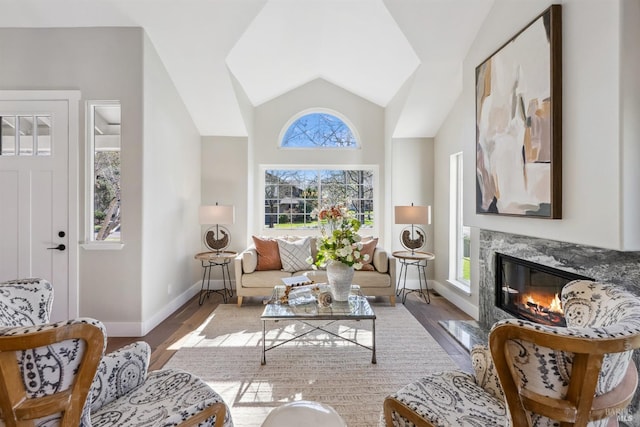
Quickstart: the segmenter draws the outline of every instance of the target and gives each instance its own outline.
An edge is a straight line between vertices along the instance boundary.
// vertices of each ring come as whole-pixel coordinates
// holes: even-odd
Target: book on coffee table
[[[295,276],[283,278],[281,279],[286,286],[289,286],[293,287],[307,285],[314,283],[307,276],[301,275],[299,276]]]

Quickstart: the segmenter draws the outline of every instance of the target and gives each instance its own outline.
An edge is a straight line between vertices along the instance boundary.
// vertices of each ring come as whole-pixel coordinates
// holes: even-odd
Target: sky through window
[[[302,116],[294,121],[287,130],[281,142],[281,147],[296,148],[316,148],[323,147],[354,148],[358,146],[357,141],[353,133],[347,124],[339,118],[331,114],[325,113],[311,113]]]

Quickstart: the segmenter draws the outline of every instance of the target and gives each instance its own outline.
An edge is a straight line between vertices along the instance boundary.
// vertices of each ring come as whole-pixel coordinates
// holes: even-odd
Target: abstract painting
[[[476,68],[476,213],[561,219],[562,181],[561,173],[562,157],[561,139],[562,135],[561,118],[562,114],[561,5],[552,5]]]

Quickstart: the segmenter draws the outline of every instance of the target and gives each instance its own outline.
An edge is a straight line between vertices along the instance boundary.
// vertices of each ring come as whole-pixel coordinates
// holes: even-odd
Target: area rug
[[[266,353],[266,365],[261,365],[262,337],[261,306],[239,306],[228,304],[219,306],[199,328],[178,343],[179,349],[165,366],[187,370],[201,377],[221,395],[229,406],[236,427],[259,427],[271,409],[293,400],[312,400],[331,405],[344,419],[349,427],[366,427],[379,425],[383,402],[386,396],[429,372],[456,368],[455,364],[438,344],[401,304],[394,307],[373,305],[377,317],[376,324],[377,364],[371,364],[371,351],[320,331],[311,333],[303,338],[280,346]],[[348,321],[332,325],[333,330],[367,345],[371,344],[371,321]],[[278,343],[295,334],[306,331],[309,327],[299,323],[268,321],[267,326],[267,345]]]

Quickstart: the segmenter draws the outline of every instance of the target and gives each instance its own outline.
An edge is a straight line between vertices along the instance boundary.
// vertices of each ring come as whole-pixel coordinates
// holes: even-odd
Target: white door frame
[[[79,178],[79,165],[78,161],[79,141],[79,105],[82,93],[78,90],[0,90],[0,100],[9,101],[49,101],[54,100],[67,102],[68,110],[68,144],[68,198],[69,202],[68,211],[68,254],[69,258],[68,273],[68,290],[69,294],[68,309],[68,319],[79,317],[79,264],[78,260],[79,252]]]

